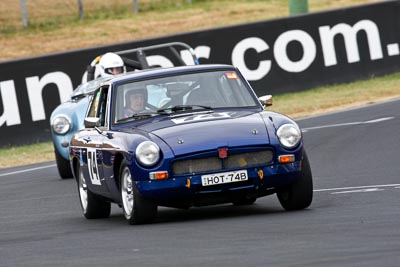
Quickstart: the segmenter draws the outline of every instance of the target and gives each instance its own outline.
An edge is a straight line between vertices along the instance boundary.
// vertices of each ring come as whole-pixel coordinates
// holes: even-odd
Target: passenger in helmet
[[[91,63],[91,64],[87,66],[87,75],[83,79],[83,81],[90,81],[96,79],[100,77],[110,77],[110,76],[126,72],[126,68],[123,59],[118,55],[114,53],[109,52],[101,56],[96,57]]]
[[[145,105],[147,102],[147,90],[143,88],[141,89],[137,89],[131,90],[127,92],[125,98],[124,117],[126,118],[145,110]]]
[[[99,76],[103,77],[107,77],[118,74],[126,72],[126,68],[122,59],[120,56],[114,53],[109,52],[101,56],[100,60],[98,64],[99,70]]]

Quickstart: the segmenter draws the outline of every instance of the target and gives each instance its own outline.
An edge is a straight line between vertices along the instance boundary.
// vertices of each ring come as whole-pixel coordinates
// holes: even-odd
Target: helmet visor
[[[108,74],[114,75],[119,74],[123,72],[123,67],[111,67],[113,68],[109,68],[105,69],[105,72]]]

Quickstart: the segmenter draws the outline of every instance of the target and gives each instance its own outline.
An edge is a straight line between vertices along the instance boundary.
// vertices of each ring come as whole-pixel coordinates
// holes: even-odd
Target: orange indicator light
[[[189,188],[191,187],[191,183],[190,179],[187,179],[186,183],[186,187]]]
[[[295,161],[295,156],[293,155],[283,155],[279,156],[279,162],[282,163],[291,163]]]
[[[264,175],[263,170],[258,170],[258,175],[261,181],[264,177]]]
[[[168,177],[168,172],[166,171],[161,171],[159,172],[151,172],[149,175],[150,180],[160,180],[167,179]]]

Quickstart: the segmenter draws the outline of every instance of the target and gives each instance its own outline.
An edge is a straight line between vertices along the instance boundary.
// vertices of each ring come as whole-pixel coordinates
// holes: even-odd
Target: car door
[[[107,194],[108,192],[107,187],[105,183],[105,179],[103,165],[103,148],[104,136],[103,132],[105,127],[106,107],[107,103],[108,87],[103,87],[94,92],[94,98],[88,111],[87,118],[94,119],[98,119],[97,126],[85,132],[85,136],[83,138],[86,144],[86,153],[88,176],[90,180],[91,187],[93,191],[100,192]]]

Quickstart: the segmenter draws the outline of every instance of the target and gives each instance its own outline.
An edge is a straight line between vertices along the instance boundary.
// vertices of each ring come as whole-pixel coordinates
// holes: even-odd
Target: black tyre
[[[106,218],[110,216],[111,208],[111,203],[103,200],[98,196],[92,193],[88,188],[80,166],[78,165],[77,171],[78,187],[79,196],[80,202],[84,216],[88,219]]]
[[[57,166],[58,171],[61,178],[64,179],[73,178],[73,174],[71,169],[69,160],[64,159],[60,154],[56,148],[54,148],[55,152],[55,155]]]
[[[130,224],[140,224],[149,223],[155,220],[157,213],[157,205],[156,205],[150,201],[143,198],[138,191],[135,184],[129,169],[126,164],[125,159],[121,164],[119,173],[122,203],[122,207],[124,212],[125,217]]]
[[[304,153],[302,164],[300,177],[296,182],[289,186],[283,189],[278,190],[277,195],[280,203],[284,209],[288,211],[295,210],[300,210],[309,207],[312,201],[313,197],[313,189],[312,174],[308,158],[305,152]]]

